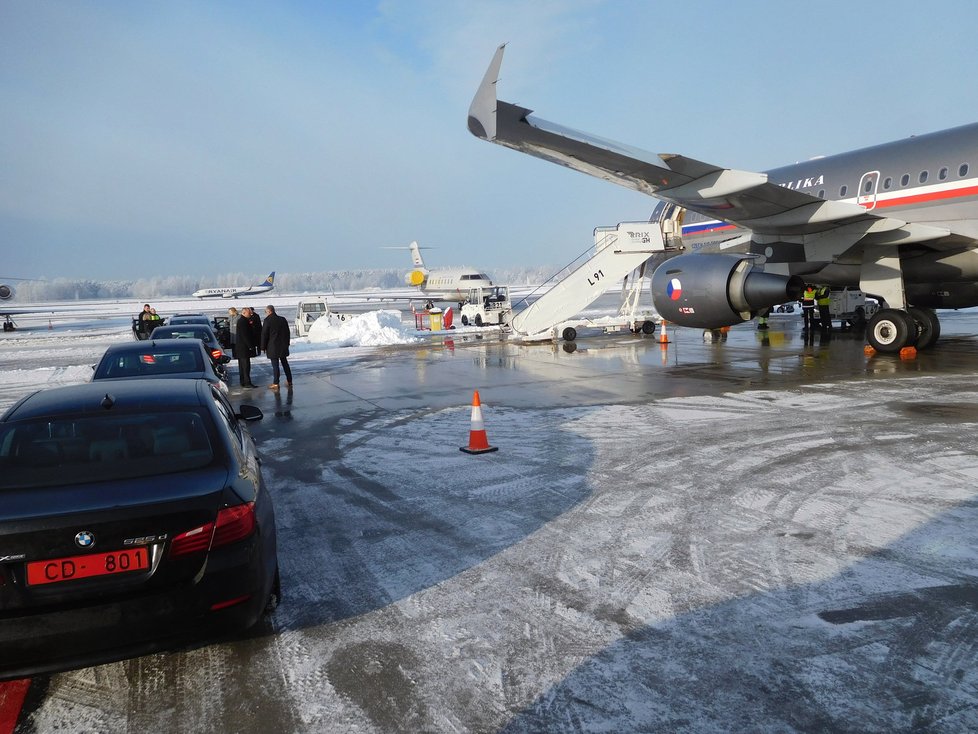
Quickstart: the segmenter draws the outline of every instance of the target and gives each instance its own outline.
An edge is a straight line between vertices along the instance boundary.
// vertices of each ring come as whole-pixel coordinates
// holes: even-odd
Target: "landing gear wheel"
[[[562,333],[562,338],[565,340],[563,341],[572,342],[576,340],[577,334],[576,330],[572,327],[566,327]]]
[[[911,346],[911,335],[916,338],[916,325],[905,312],[894,309],[882,309],[875,314],[867,325],[866,334],[867,341],[876,350],[883,353],[896,353],[907,346]]]
[[[916,346],[917,350],[924,350],[933,347],[939,338],[941,329],[939,320],[936,314],[932,309],[913,307],[908,307],[908,313],[915,322],[918,334]]]
[[[643,334],[652,335],[655,331],[655,324],[653,321],[647,320],[642,325],[641,329]]]

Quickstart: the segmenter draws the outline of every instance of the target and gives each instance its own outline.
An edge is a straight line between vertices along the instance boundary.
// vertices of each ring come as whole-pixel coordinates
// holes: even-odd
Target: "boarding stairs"
[[[637,318],[641,291],[648,262],[652,257],[666,253],[668,249],[661,222],[623,222],[614,227],[600,227],[595,229],[595,247],[584,253],[551,279],[558,282],[526,308],[513,316],[509,325],[515,335],[527,338],[549,338],[560,325],[580,313],[618,281],[624,281],[623,301],[619,314],[622,318]],[[590,258],[578,265],[587,254]]]

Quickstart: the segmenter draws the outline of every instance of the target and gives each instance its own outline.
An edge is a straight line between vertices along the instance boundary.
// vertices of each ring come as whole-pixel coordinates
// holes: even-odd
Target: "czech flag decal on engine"
[[[682,287],[678,278],[672,278],[667,287],[667,294],[671,300],[676,301],[681,297],[682,291]]]

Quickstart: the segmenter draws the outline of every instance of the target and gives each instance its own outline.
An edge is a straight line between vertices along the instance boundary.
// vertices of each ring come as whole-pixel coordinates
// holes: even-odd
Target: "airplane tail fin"
[[[421,268],[425,267],[424,264],[417,241],[412,241],[409,246],[411,252],[413,265]]]
[[[269,275],[261,285],[266,286],[272,286],[274,283],[275,271],[272,271]]]

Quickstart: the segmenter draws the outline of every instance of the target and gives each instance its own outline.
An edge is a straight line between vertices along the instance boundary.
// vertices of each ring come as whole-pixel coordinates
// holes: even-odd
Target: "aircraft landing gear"
[[[907,346],[916,346],[917,328],[916,323],[910,315],[906,312],[895,309],[886,308],[878,311],[870,320],[867,326],[866,337],[870,345],[879,352],[886,353],[896,353]]]
[[[869,321],[866,328],[866,339],[872,347],[881,353],[895,353],[906,347],[915,347],[918,351],[932,348],[940,338],[941,329],[938,317],[932,309],[910,306],[907,311],[887,308],[879,310]]]
[[[932,348],[939,338],[941,330],[940,323],[935,311],[927,308],[920,308],[911,306],[908,310],[909,314],[915,322],[918,334],[917,338],[916,347],[919,351]]]

